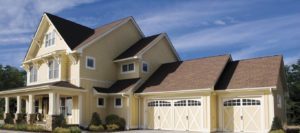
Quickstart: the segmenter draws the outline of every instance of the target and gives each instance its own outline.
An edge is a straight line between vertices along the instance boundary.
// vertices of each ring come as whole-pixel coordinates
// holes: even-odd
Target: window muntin
[[[55,41],[55,31],[54,30],[51,32],[46,34],[45,37],[45,47],[48,47],[54,45]]]
[[[130,63],[128,64],[123,64],[121,68],[123,73],[132,72],[133,72],[135,68],[134,67],[134,63]]]
[[[250,106],[261,105],[261,104],[260,100],[250,99],[236,99],[232,100],[229,100],[224,102],[223,105],[224,106]]]
[[[157,101],[152,101],[148,103],[148,107],[155,107],[159,106],[159,102]]]
[[[105,99],[103,98],[98,98],[97,101],[97,106],[100,107],[105,107]]]
[[[29,80],[30,83],[38,81],[37,80],[37,68],[33,66],[30,66],[29,71],[30,71],[30,75]]]
[[[49,70],[49,79],[57,79],[59,76],[59,64],[57,60],[51,60],[51,62],[50,60],[48,64]]]
[[[260,105],[261,104],[259,100],[247,99],[243,99],[243,106],[247,106]]]
[[[165,101],[159,101],[159,106],[163,107],[167,107],[171,106],[171,102]]]
[[[115,98],[115,107],[117,108],[121,108],[122,106],[122,99],[120,98]]]
[[[87,56],[86,59],[86,68],[91,69],[95,70],[93,69],[95,69],[95,64],[96,66],[95,62],[95,58],[93,57]]]
[[[64,115],[64,116],[68,116],[72,115],[72,108],[73,106],[72,97],[61,97],[60,100],[60,113]]]
[[[149,70],[149,68],[148,63],[144,62],[142,64],[142,71],[144,72],[148,72]]]
[[[224,102],[223,105],[226,106],[240,106],[241,104],[241,100],[239,99],[235,99],[233,100],[229,100]]]

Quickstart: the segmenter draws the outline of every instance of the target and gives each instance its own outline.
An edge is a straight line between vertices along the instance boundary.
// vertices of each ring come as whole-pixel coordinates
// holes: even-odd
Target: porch
[[[65,117],[67,124],[80,125],[82,111],[81,106],[82,108],[82,93],[86,91],[83,89],[76,89],[68,87],[57,86],[51,85],[45,85],[47,86],[41,85],[43,86],[28,87],[21,89],[2,91],[0,93],[0,97],[5,99],[4,119],[9,115],[13,118],[15,123],[25,122],[29,124],[35,124],[44,125],[47,129],[51,130],[56,127],[54,122],[56,117],[63,113]],[[10,106],[10,99],[16,99],[14,105]]]

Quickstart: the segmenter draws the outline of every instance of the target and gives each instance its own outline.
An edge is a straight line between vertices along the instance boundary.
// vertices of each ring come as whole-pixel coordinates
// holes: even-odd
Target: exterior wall
[[[130,120],[131,124],[130,122],[130,128],[133,129],[138,128],[139,120],[138,121],[139,117],[138,119],[139,115],[139,107],[138,102],[139,102],[137,97],[136,97],[132,95],[131,94],[130,101],[130,118],[131,116]]]
[[[217,113],[218,109],[217,104],[218,106],[217,101],[217,95],[214,93],[212,93],[210,97],[210,128],[211,126],[210,130],[212,131],[216,131],[217,127],[217,122],[218,124],[217,119]]]
[[[285,125],[287,124],[286,107],[286,99],[285,101],[286,97],[285,92],[287,92],[286,89],[287,88],[285,84],[282,83],[285,83],[284,78],[285,75],[284,75],[283,71],[282,71],[278,81],[276,90],[273,90],[274,102],[274,110],[275,116],[279,117],[282,121],[284,124]],[[281,106],[280,107],[279,102],[281,102]],[[280,96],[280,100],[279,98]]]
[[[177,61],[177,59],[173,52],[172,51],[166,38],[162,38],[160,41],[146,52],[144,53],[142,57],[144,62],[148,63],[149,67],[149,72],[147,73],[142,72],[142,67],[139,67],[141,75],[144,80],[151,76],[153,72],[155,72],[157,68],[159,68],[160,65],[166,63]],[[143,64],[139,65],[142,66],[142,65]],[[141,61],[140,63],[142,63]]]
[[[119,116],[120,117],[124,118],[126,121],[127,128],[129,128],[130,116],[129,111],[128,113],[130,106],[129,106],[130,104],[129,99],[128,97],[116,96],[112,96],[107,98],[107,105],[110,105],[108,106],[107,107],[107,115],[114,114]],[[122,98],[122,107],[120,108],[116,108],[114,103],[115,98]]]
[[[55,29],[53,25],[49,25],[51,26],[48,26],[46,32],[44,32],[44,37],[42,38],[42,42],[41,46],[35,55],[35,57],[38,57],[55,51],[60,50],[64,50],[69,49],[67,45],[64,41],[60,36],[59,34]],[[56,31],[55,34],[55,44],[53,46],[45,47],[45,34],[52,32],[54,30]]]
[[[83,50],[82,55],[80,58],[81,62],[80,75],[81,78],[88,78],[103,81],[111,81],[113,82],[117,80],[117,72],[119,72],[119,68],[118,68],[116,63],[113,62],[114,59],[123,52],[136,42],[142,37],[136,28],[134,28],[134,24],[130,22],[129,22],[107,35],[101,39],[96,41],[95,44],[91,45],[85,49]],[[96,69],[94,70],[90,70],[85,68],[86,62],[86,56],[90,56],[95,58],[96,60]]]

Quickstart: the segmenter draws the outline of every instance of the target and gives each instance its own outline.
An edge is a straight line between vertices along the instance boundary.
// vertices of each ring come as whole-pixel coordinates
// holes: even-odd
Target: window
[[[45,47],[48,47],[54,45],[55,41],[55,31],[54,30],[51,32],[46,34],[45,37]]]
[[[95,59],[96,58],[87,56],[86,59],[86,68],[94,70],[95,68]]]
[[[155,107],[159,106],[159,102],[157,101],[152,101],[148,103],[148,107]]]
[[[30,78],[29,79],[30,83],[38,81],[37,80],[37,68],[32,66],[30,66]]]
[[[38,113],[39,107],[39,100],[35,100],[34,105],[35,114],[36,113]]]
[[[201,102],[196,100],[188,100],[188,106],[201,106]]]
[[[277,95],[277,102],[278,100],[277,107],[280,108],[281,108],[282,105],[280,104],[282,104],[281,97],[280,95]]]
[[[259,100],[245,99],[243,99],[243,106],[249,106],[260,105],[261,104]]]
[[[129,63],[131,64],[123,64],[122,67],[122,71],[123,73],[132,72],[134,71],[134,63]]]
[[[103,98],[98,98],[97,102],[97,106],[100,107],[105,107],[105,99]]]
[[[229,100],[224,102],[223,105],[224,106],[241,106],[241,102],[240,99],[235,99],[237,100]]]
[[[174,106],[186,106],[186,100],[182,100],[180,101],[176,101],[174,104]]]
[[[72,115],[72,108],[73,104],[72,101],[72,97],[63,97],[61,98],[60,99],[60,113],[64,115],[64,116],[68,116]]]
[[[58,78],[59,74],[59,64],[57,60],[51,60],[51,62],[50,60],[48,64],[49,70],[49,79],[54,79]]]
[[[148,72],[149,67],[148,69],[148,63],[144,62],[142,64],[142,71],[144,72]]]
[[[120,98],[115,98],[115,108],[122,108],[122,99]]]
[[[159,101],[160,104],[158,104],[162,107],[166,107],[171,106],[171,102],[163,101]]]

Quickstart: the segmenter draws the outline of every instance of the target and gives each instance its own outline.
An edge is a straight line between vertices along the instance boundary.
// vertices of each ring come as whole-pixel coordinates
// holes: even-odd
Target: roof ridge
[[[236,60],[232,60],[235,61],[241,61],[254,60],[266,58],[271,58],[278,57],[282,57],[284,56],[280,54],[278,55],[262,56],[258,57],[244,59]]]

